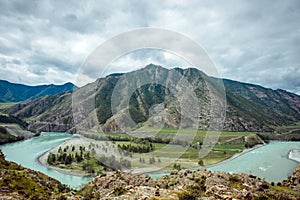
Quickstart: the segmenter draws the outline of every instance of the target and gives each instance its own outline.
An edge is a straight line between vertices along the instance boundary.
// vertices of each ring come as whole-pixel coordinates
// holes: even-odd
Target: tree
[[[155,158],[154,157],[150,157],[149,160],[149,164],[154,164],[155,162]]]
[[[88,151],[85,156],[85,158],[89,160],[91,157],[90,156],[90,152]]]
[[[204,166],[204,163],[202,159],[199,159],[198,163],[200,166]]]
[[[56,155],[52,153],[49,153],[47,160],[48,164],[53,165],[56,161]]]
[[[181,165],[177,163],[174,163],[173,165],[173,169],[180,170],[181,170]]]
[[[65,160],[65,164],[68,165],[72,164],[73,160],[71,154],[68,154],[68,156],[66,156]]]
[[[78,163],[82,161],[83,159],[82,154],[78,154],[76,151],[75,157],[75,161]]]
[[[96,153],[95,149],[93,148],[91,151],[91,155],[94,156]]]

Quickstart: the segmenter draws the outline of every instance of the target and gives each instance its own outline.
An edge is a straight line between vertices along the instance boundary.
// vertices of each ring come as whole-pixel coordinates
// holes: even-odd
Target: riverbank
[[[194,168],[193,168],[188,169],[194,171],[198,170],[202,170],[211,167],[213,167],[224,164],[233,160],[239,157],[256,149],[262,147],[267,144],[260,144],[258,145],[253,146],[255,147],[245,149],[241,152],[235,154],[231,157],[229,158],[214,164],[209,165],[201,166]],[[150,174],[151,177],[153,178],[157,178],[161,177],[158,175],[167,175],[171,173],[171,171],[169,170],[159,170]]]
[[[66,169],[54,166],[48,164],[47,159],[50,152],[54,154],[58,152],[59,147],[57,146],[43,153],[42,155],[38,156],[37,161],[42,165],[48,168],[50,168],[66,174],[78,176],[94,176],[94,174],[90,174],[81,170],[70,169]],[[197,167],[199,166],[197,162],[189,161],[185,159],[179,159],[175,162],[180,164],[184,163],[188,166],[191,166],[186,168],[193,170],[201,169],[205,168],[219,165],[232,160],[246,153],[262,146],[264,145],[257,145],[251,148],[245,149],[242,152],[236,153],[234,155],[227,159],[217,163],[211,165],[207,165],[202,167]],[[88,138],[83,138],[79,137],[81,138],[74,138],[66,141],[59,146],[63,149],[67,146],[75,146],[77,150],[81,144],[82,145],[86,147],[90,146],[92,144],[99,144],[99,146],[104,145],[105,141],[96,141],[92,139]],[[145,167],[141,167],[133,166],[132,169],[125,171],[130,172],[136,174],[142,173],[146,173],[153,174],[156,178],[156,174],[163,174],[170,173],[171,169],[161,168],[149,166]],[[99,154],[105,155],[105,152],[98,150],[100,149],[94,148],[98,155]],[[161,159],[163,159],[162,156]]]
[[[294,170],[291,176],[275,185],[255,176],[242,173],[236,173],[232,174],[224,172],[213,172],[206,170],[199,170],[195,171],[187,170],[173,171],[173,173],[157,179],[153,179],[144,174],[135,174],[120,172],[113,172],[98,176],[84,184],[84,187],[70,189],[56,180],[51,178],[44,174],[21,166],[15,163],[6,160],[4,154],[0,151],[0,164],[3,176],[1,178],[6,181],[0,181],[0,199],[68,199],[72,200],[79,199],[113,199],[117,200],[128,199],[207,199],[300,199],[300,182],[298,181],[300,177],[300,165]],[[73,178],[72,182],[77,182]]]
[[[233,156],[229,158],[214,164],[208,165],[201,167],[204,168],[213,167],[219,165],[229,162],[243,155],[256,149],[264,146],[265,145],[267,144],[259,144],[257,145],[256,145],[250,148],[245,149],[242,151],[233,155]],[[202,168],[198,168],[196,169],[200,169]]]
[[[49,165],[47,161],[49,153],[55,151],[57,151],[58,147],[55,147],[45,152],[37,157],[36,160],[39,164],[43,166],[57,171],[68,175],[76,176],[87,177],[91,177],[95,176],[95,175],[87,173],[87,172],[79,170],[69,169],[65,169],[58,167],[50,165]],[[61,145],[67,145],[72,141],[77,140],[75,139],[71,139],[66,141]]]
[[[43,132],[40,137],[36,137],[24,140],[18,142],[1,145],[0,148],[3,152],[7,160],[17,163],[27,168],[41,172],[55,179],[60,181],[62,183],[67,185],[72,188],[76,189],[80,189],[87,183],[92,180],[92,177],[82,176],[85,174],[76,174],[72,172],[68,172],[64,170],[64,174],[61,170],[51,168],[40,163],[37,158],[46,153],[50,149],[52,149],[69,140],[74,138],[75,136],[67,133],[51,132]]]

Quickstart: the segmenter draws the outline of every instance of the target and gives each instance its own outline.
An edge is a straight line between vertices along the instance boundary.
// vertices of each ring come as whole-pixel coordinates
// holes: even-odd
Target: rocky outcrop
[[[296,169],[295,169],[293,173],[288,179],[283,181],[282,184],[285,186],[290,188],[295,191],[300,193],[300,165],[298,165]]]
[[[92,182],[88,184],[81,190],[81,194],[86,198],[91,199],[172,199],[247,199],[300,199],[299,186],[300,164],[291,177],[275,186],[255,176],[246,174],[231,174],[222,172],[214,173],[201,170],[193,172],[189,170],[173,171],[170,174],[158,179],[152,179],[146,175],[135,175],[128,173],[113,173],[100,176],[95,178]]]

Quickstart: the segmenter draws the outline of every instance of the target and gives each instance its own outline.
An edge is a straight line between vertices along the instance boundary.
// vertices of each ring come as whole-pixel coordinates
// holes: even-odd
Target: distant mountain
[[[54,85],[52,84],[48,85],[30,86],[21,84],[11,83],[7,81],[3,80],[0,80],[0,102],[17,102],[31,100],[39,98],[48,95],[53,95],[64,92],[72,90],[77,87],[74,84],[70,83],[66,83],[62,85]]]
[[[25,103],[21,103],[5,109],[2,112],[13,114],[27,121],[31,121],[29,127],[32,129],[37,129],[45,131],[64,131],[75,132],[74,125],[74,121],[82,126],[99,127],[108,132],[114,132],[121,131],[117,124],[130,125],[128,118],[124,113],[129,112],[132,120],[139,126],[140,124],[152,126],[156,126],[157,120],[162,122],[166,125],[164,126],[178,128],[179,126],[187,128],[196,123],[188,120],[182,120],[181,110],[189,115],[197,116],[199,120],[199,129],[207,129],[213,114],[210,108],[212,100],[209,91],[214,91],[217,95],[221,92],[218,84],[223,81],[226,93],[226,117],[224,125],[224,130],[235,131],[272,131],[274,126],[290,124],[300,121],[300,96],[283,90],[272,90],[261,86],[224,79],[220,79],[208,76],[197,69],[192,68],[184,69],[176,68],[168,70],[162,67],[151,64],[139,70],[123,74],[116,74],[99,79],[94,82],[73,91],[73,96],[77,97],[73,104],[81,104],[72,111],[72,92],[45,97]],[[189,100],[190,96],[187,96],[183,93],[178,96],[174,96],[169,88],[162,86],[175,84],[180,82],[180,78],[178,74],[184,77],[193,86],[196,97],[199,104],[199,111],[192,110],[186,111],[179,106],[179,99],[184,99]],[[147,76],[153,77],[159,80],[161,84],[153,83],[143,85],[135,90],[129,98],[129,106],[124,108],[120,106],[125,104],[126,94],[132,88],[143,82]],[[117,96],[121,101],[113,107],[123,108],[120,112],[114,114],[111,110],[112,104],[111,100],[112,94],[118,89]],[[152,112],[164,113],[164,117],[153,117]],[[121,87],[117,88],[121,81]],[[95,120],[94,116],[99,119]]]

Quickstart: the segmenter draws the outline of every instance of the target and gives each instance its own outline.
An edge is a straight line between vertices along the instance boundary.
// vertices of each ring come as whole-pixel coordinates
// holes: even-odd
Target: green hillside
[[[72,89],[76,87],[71,83],[67,83],[63,85],[52,85],[54,84],[49,85],[29,86],[27,85],[12,83],[9,82],[4,80],[0,80],[0,103],[9,102],[17,102],[31,100],[48,95],[52,95],[64,92],[74,90]]]
[[[300,96],[283,90],[272,90],[261,86],[224,79],[219,79],[207,76],[202,72],[193,68],[184,69],[176,68],[168,70],[162,67],[151,64],[139,70],[123,74],[116,74],[101,78],[83,87],[77,89],[72,93],[57,94],[52,96],[48,96],[25,103],[22,103],[1,109],[1,112],[12,114],[26,120],[30,123],[29,127],[33,130],[56,131],[64,131],[75,132],[73,116],[76,116],[75,123],[83,126],[94,127],[100,127],[107,132],[119,132],[120,130],[115,120],[116,118],[127,126],[128,116],[123,115],[127,108],[131,118],[137,125],[136,129],[139,125],[156,126],[152,113],[164,113],[164,118],[162,121],[165,127],[179,128],[180,123],[182,127],[188,128],[195,123],[187,120],[182,122],[181,114],[182,110],[179,99],[187,98],[182,94],[178,96],[174,95],[174,89],[166,87],[175,84],[180,83],[180,77],[183,76],[193,88],[199,105],[199,112],[191,110],[191,115],[197,116],[199,121],[199,128],[204,130],[208,128],[212,115],[210,108],[211,102],[210,89],[218,96],[222,94],[222,81],[224,84],[226,95],[226,117],[224,125],[224,130],[233,131],[274,131],[274,127],[278,126],[289,125],[294,123],[300,121]],[[129,107],[123,109],[117,113],[113,113],[111,109],[113,107],[119,108],[124,102],[126,98],[129,99]],[[140,87],[137,85],[152,76],[159,82],[144,84]],[[115,92],[119,105],[112,106],[112,96]],[[126,92],[135,87],[137,87],[130,97],[124,95]],[[72,94],[74,99],[73,104],[76,109],[72,109]],[[121,81],[121,87],[117,88]],[[97,120],[93,117],[96,116]]]

